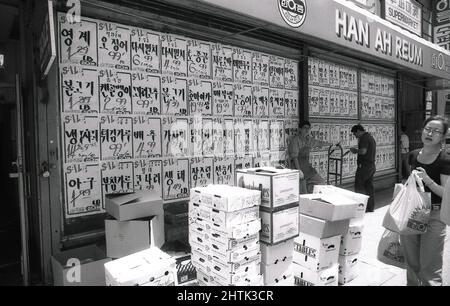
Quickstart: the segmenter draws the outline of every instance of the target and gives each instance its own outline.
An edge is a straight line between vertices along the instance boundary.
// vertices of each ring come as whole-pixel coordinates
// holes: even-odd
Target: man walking
[[[357,159],[357,168],[355,178],[355,192],[365,194],[369,196],[369,199],[367,205],[366,212],[374,212],[374,194],[373,179],[376,169],[375,162],[376,142],[370,133],[366,132],[362,125],[359,124],[352,127],[351,132],[358,140],[358,148],[350,148],[350,151],[355,154],[358,154]]]

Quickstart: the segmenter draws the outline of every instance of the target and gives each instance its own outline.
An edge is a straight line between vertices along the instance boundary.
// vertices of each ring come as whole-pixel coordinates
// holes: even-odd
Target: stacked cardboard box
[[[316,185],[313,192],[317,194],[330,195],[340,195],[353,200],[358,204],[355,216],[350,219],[348,231],[341,237],[341,243],[339,253],[339,284],[346,284],[358,276],[358,265],[359,255],[362,245],[362,234],[364,227],[364,217],[367,204],[369,197],[363,194],[357,193],[344,189],[330,185]]]
[[[105,209],[111,217],[105,219],[105,225],[106,247],[107,256],[111,258],[119,258],[147,249],[151,246],[160,247],[164,244],[164,212],[162,199],[154,193],[146,191],[137,191],[134,193],[115,195],[107,195],[105,198]]]
[[[189,243],[191,247],[192,263],[197,271],[197,278],[200,285],[218,285],[222,286],[237,285],[260,285],[262,279],[260,273],[261,254],[259,240],[259,232],[261,228],[261,220],[259,216],[259,207],[261,200],[260,192],[256,190],[249,190],[242,188],[225,185],[211,185],[204,187],[198,187],[191,189],[191,193],[189,205]]]
[[[339,264],[339,257],[341,238],[348,232],[350,219],[355,217],[358,204],[352,200],[339,195],[317,194],[308,194],[304,195],[300,195],[300,233],[298,237],[294,239],[293,268],[295,285],[308,286],[316,285],[323,286],[338,286]]]
[[[175,259],[158,248],[156,247],[150,247],[150,248],[121,258],[104,264],[105,270],[106,286],[173,286],[177,285],[177,275]]]
[[[260,214],[262,222],[262,228],[260,237],[262,258],[261,267],[261,271],[264,277],[264,284],[269,286],[276,285],[293,285],[293,278],[291,266],[292,260],[294,238],[298,236],[299,188],[299,170],[279,169],[271,167],[257,168],[245,169],[237,171],[237,178],[238,186],[250,189],[256,189],[261,191],[261,199]]]

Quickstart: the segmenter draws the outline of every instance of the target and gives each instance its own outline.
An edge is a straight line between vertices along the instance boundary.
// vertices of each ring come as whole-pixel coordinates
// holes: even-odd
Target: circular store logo
[[[305,0],[278,0],[278,7],[281,15],[287,24],[293,27],[300,27],[305,20],[306,16],[306,5]]]

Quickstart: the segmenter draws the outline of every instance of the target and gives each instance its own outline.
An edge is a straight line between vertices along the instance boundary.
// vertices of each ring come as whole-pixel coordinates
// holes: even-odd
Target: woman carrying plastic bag
[[[431,285],[438,286],[442,285],[442,275],[443,251],[445,235],[445,224],[440,221],[440,213],[443,190],[441,184],[445,183],[450,173],[450,154],[442,150],[443,144],[445,140],[445,135],[448,129],[448,123],[446,119],[440,116],[434,116],[426,119],[424,123],[421,138],[423,144],[422,148],[410,152],[409,159],[409,163],[412,169],[419,170],[418,175],[424,183],[426,192],[431,192],[431,210],[426,232],[419,235],[401,235],[400,240],[405,258],[407,273],[407,285],[411,286],[418,285]]]
[[[383,220],[383,225],[385,228],[397,233],[404,235],[424,234],[427,230],[430,213],[431,201],[430,194],[425,192],[422,181],[418,176],[418,171],[413,170],[407,181],[394,198]]]

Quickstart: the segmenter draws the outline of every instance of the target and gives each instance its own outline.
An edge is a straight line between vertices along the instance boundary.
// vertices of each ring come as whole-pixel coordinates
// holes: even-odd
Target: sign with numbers
[[[162,160],[137,159],[133,161],[134,171],[134,190],[146,190],[154,192],[158,195],[162,197]]]
[[[100,158],[99,133],[99,121],[97,115],[77,114],[65,114],[63,118],[64,148],[64,163],[83,162],[97,162]]]
[[[209,158],[195,157],[190,159],[190,173],[191,177],[190,182],[190,188],[202,186],[206,186],[213,183],[213,158],[211,157]]]
[[[160,76],[157,76],[141,72],[132,72],[132,109],[134,114],[151,115],[157,115],[161,114],[161,81]]]
[[[252,65],[252,70],[253,84],[263,86],[269,86],[269,55],[263,53],[257,52],[253,52]]]
[[[133,158],[132,139],[132,123],[133,119],[131,117],[127,117],[108,115],[104,115],[100,117],[100,132],[101,154],[101,159],[106,160],[129,159]]]
[[[214,44],[211,46],[212,62],[212,76],[214,80],[227,81],[233,81],[233,48],[229,46],[225,46],[220,44]]]
[[[188,155],[188,118],[182,118],[164,117],[162,121],[163,130],[162,133],[162,148],[164,156],[179,156],[183,157]]]
[[[99,71],[99,86],[100,106],[100,110],[102,113],[115,114],[131,114],[132,110],[131,95],[131,73],[118,71],[114,69],[105,69]]]
[[[194,39],[190,39],[187,43],[187,65],[188,73],[189,77],[194,77],[203,79],[205,78],[209,79],[211,76],[211,47],[210,43],[199,41]]]
[[[234,94],[234,85],[230,83],[226,83],[221,81],[213,81],[213,104],[214,102],[213,111],[213,115],[218,116],[233,116],[233,108],[234,104],[233,100]]]
[[[167,34],[162,34],[160,38],[161,40],[161,57],[162,73],[176,76],[187,77],[187,39],[173,35]]]
[[[130,47],[130,41],[131,31],[129,27],[109,22],[102,21],[98,23],[98,41],[97,39],[99,66],[101,67],[121,69],[127,70],[131,69],[131,65],[130,58],[131,54]]]
[[[97,69],[72,65],[61,65],[60,68],[61,75],[60,82],[61,80],[60,88],[61,92],[62,110],[63,112],[86,113],[99,113],[98,90],[98,76]]]
[[[184,198],[189,197],[189,159],[167,159],[163,161],[163,199],[168,200]]]
[[[232,157],[223,157],[225,158],[218,157],[214,157],[214,184],[234,185],[234,158]]]
[[[178,78],[171,76],[163,76],[162,79],[161,91],[162,99],[162,114],[173,115],[187,115],[187,83],[186,79]]]
[[[131,55],[131,63],[133,71],[140,71],[150,73],[158,73],[161,71],[160,64],[160,51],[161,53],[159,34],[150,31],[145,29],[133,28],[131,31],[130,43]]]
[[[189,100],[190,114],[193,115],[197,114],[206,115],[212,115],[212,85],[211,81],[205,81],[197,79],[189,79],[188,83],[189,93]]]
[[[102,188],[104,195],[111,194],[116,194],[129,193],[134,191],[133,172],[133,161],[109,161],[107,162],[102,162],[101,166]]]
[[[133,136],[134,158],[142,158],[159,157],[162,155],[161,140],[161,118],[153,118],[146,116],[133,116]]]

